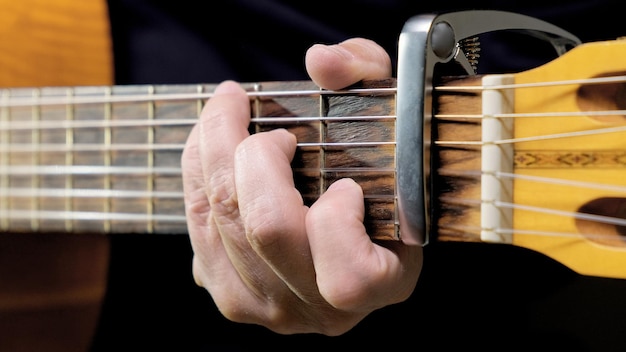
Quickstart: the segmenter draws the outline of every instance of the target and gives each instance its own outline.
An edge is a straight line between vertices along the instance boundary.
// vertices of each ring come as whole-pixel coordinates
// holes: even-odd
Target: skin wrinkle
[[[294,217],[304,216],[308,208],[304,204],[302,197],[293,183],[290,169],[268,174],[265,170],[265,165],[272,164],[289,165],[295,151],[295,136],[283,129],[253,135],[241,143],[237,150],[236,157],[236,174],[241,176],[236,183],[253,191],[250,197],[245,200],[246,205],[242,210],[241,214],[249,243],[263,259],[270,258],[265,262],[272,267],[277,268],[290,266],[290,258],[280,253],[300,253],[301,257],[310,258],[310,253],[308,245],[303,248],[296,243],[293,248],[284,248],[284,238],[305,236],[304,226],[294,227]],[[318,302],[322,300],[316,287],[307,290],[299,289],[291,284],[288,277],[280,275],[281,270],[275,270],[276,274],[280,276],[285,284],[302,300],[306,302]],[[265,186],[268,177],[286,177],[285,186],[268,191]],[[300,204],[302,208],[298,210],[293,208],[285,209],[282,204]],[[241,166],[246,172],[238,172],[237,165]]]
[[[291,160],[295,147],[295,136],[276,130],[249,135],[250,104],[244,90],[234,82],[222,82],[206,105],[201,120],[202,138],[193,138],[192,143],[200,144],[199,157],[193,168],[204,176],[202,185],[187,178],[188,185],[206,190],[207,209],[197,208],[210,213],[210,218],[199,221],[194,217],[188,218],[194,223],[195,261],[197,275],[204,281],[223,315],[234,321],[258,324],[282,334],[315,333],[333,336],[344,334],[375,309],[397,301],[412,284],[413,275],[402,266],[413,267],[415,260],[407,258],[408,254],[416,254],[414,249],[398,250],[383,244],[372,243],[360,218],[364,216],[363,196],[356,193],[358,184],[341,181],[334,183],[347,188],[328,189],[310,208],[304,206],[302,197],[295,188]],[[332,48],[311,47],[312,59],[325,57],[329,60],[312,60],[322,78],[319,85],[331,89],[326,83],[332,81],[344,87],[360,80],[389,77],[391,69],[386,57],[376,50],[372,41],[356,39]],[[393,275],[381,278],[381,271],[391,270]],[[324,296],[321,285],[327,285],[326,292],[336,297]],[[316,205],[328,208],[323,211],[314,209]],[[362,263],[366,257],[371,261],[369,266]],[[341,77],[337,76],[341,71],[350,72]],[[202,228],[202,221],[208,221],[207,227]]]
[[[403,274],[397,273],[390,279],[389,274],[394,272],[395,267],[388,264],[396,261],[384,260],[391,255],[395,255],[370,244],[369,239],[362,224],[363,214],[363,209],[351,207],[344,204],[343,208],[355,210],[337,219],[333,214],[334,205],[325,202],[325,206],[312,206],[316,209],[312,214],[312,218],[307,219],[312,226],[318,226],[316,231],[331,233],[344,233],[343,226],[347,229],[358,227],[362,228],[361,235],[364,241],[358,241],[349,247],[334,247],[326,249],[327,253],[321,254],[326,257],[333,257],[344,255],[355,259],[337,275],[333,270],[335,264],[331,261],[319,260],[318,263],[325,263],[324,267],[318,264],[317,271],[323,275],[318,283],[321,294],[336,308],[349,311],[354,311],[358,305],[363,313],[381,307],[376,301],[371,305],[362,305],[367,297],[385,295],[397,302],[410,293],[410,290],[398,292],[380,292],[376,289],[381,282],[398,280]],[[334,191],[346,192],[337,196],[344,200],[351,199],[355,195],[362,199],[362,190],[351,180],[346,179],[337,182],[331,186]],[[331,280],[327,280],[326,275],[330,275]],[[345,254],[346,250],[352,254]],[[364,272],[369,274],[363,276]],[[410,285],[406,287],[414,287]]]
[[[233,143],[233,140],[228,140],[213,147],[227,151],[212,150],[211,156],[219,155],[210,166],[203,159],[203,171],[206,181],[207,198],[211,209],[211,220],[216,226],[218,235],[232,233],[238,233],[243,226],[241,222],[239,206],[235,184],[231,176],[233,174],[232,163],[233,154],[228,151],[229,147],[228,142]],[[267,287],[272,287],[273,282],[266,282],[264,268],[249,264],[258,260],[254,252],[246,250],[250,243],[235,238],[227,243],[231,245],[225,245],[226,254],[230,257],[241,280],[260,301],[266,296]],[[231,118],[232,112],[223,108],[218,109],[211,109],[208,113],[204,110],[205,115],[201,117],[200,142],[201,148],[206,145],[202,140],[209,140],[208,131],[222,130],[227,125],[233,122]],[[246,129],[239,129],[244,131],[239,139],[246,138],[248,134]],[[223,94],[223,98],[229,98],[229,93]],[[249,110],[245,109],[242,113],[249,114]],[[212,174],[207,171],[208,167],[212,169]],[[203,155],[207,155],[209,151],[204,151]],[[232,260],[235,258],[243,258],[239,260]]]

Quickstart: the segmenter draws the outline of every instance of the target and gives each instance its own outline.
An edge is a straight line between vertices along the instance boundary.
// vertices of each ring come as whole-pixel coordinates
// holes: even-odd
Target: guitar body
[[[102,235],[87,236],[33,233],[0,234],[0,351],[85,351],[89,349],[96,327],[106,287],[109,255],[109,239]],[[106,5],[104,1],[63,0],[0,0],[0,87],[106,85],[112,84],[112,57]]]

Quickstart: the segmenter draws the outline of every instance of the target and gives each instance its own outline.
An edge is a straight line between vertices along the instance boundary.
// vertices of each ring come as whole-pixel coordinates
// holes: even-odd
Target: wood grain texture
[[[5,150],[0,155],[8,167],[1,180],[5,188],[24,192],[6,192],[0,199],[0,205],[12,211],[0,217],[0,229],[23,232],[118,233],[187,234],[182,194],[180,159],[186,139],[214,85],[124,86],[77,87],[71,91],[74,98],[97,97],[106,102],[68,106],[14,107],[4,109],[4,122],[16,129],[3,132]],[[344,93],[320,94],[319,88],[309,81],[293,82],[267,82],[242,84],[247,90],[268,93],[251,99],[252,121],[250,126],[251,134],[279,128],[287,129],[296,136],[299,144],[292,165],[296,186],[302,194],[306,204],[312,204],[336,179],[350,177],[362,186],[365,195],[366,225],[373,238],[398,240],[399,236],[395,205],[395,92],[375,92],[372,88],[393,87],[395,81],[365,82],[360,88],[370,89],[365,93]],[[4,91],[4,96],[14,99],[36,95],[42,99],[67,97],[67,88],[32,89],[23,88]],[[118,97],[138,97],[136,101],[113,102]],[[184,100],[170,100],[165,97],[184,94]],[[93,166],[93,172],[84,175],[80,169]],[[75,189],[91,196],[72,196]],[[52,190],[56,196],[44,196]],[[150,96],[151,100],[141,101],[145,96]]]
[[[480,207],[479,203],[480,197],[480,175],[470,174],[478,172],[481,167],[481,156],[480,149],[474,146],[452,146],[435,143],[432,148],[432,154],[433,165],[432,190],[433,236],[439,241],[449,241],[480,242]],[[441,141],[481,141],[481,120],[462,117],[464,115],[478,115],[482,113],[481,105],[483,100],[479,91],[440,91],[435,93],[435,109],[433,123],[435,136],[432,140]],[[479,86],[481,82],[481,76],[458,78],[444,78],[440,84],[447,86]],[[441,117],[447,115],[454,115],[454,117]]]
[[[112,54],[106,5],[104,1],[60,0],[51,1],[45,0],[0,0],[0,81],[0,86],[40,86],[112,84],[113,77]]]
[[[76,236],[72,234],[46,233],[5,233],[0,233],[0,351],[46,351],[51,352],[88,351],[98,320],[107,282],[109,243],[107,237],[96,235]],[[93,0],[0,0],[0,87],[22,87],[100,85],[112,84],[113,74],[111,45],[109,36],[108,17],[105,1]]]

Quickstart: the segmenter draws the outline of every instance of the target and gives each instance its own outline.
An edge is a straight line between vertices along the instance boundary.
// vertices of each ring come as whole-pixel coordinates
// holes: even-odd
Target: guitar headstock
[[[419,15],[407,21],[399,38],[397,112],[397,175],[398,205],[400,216],[400,229],[402,240],[408,244],[424,245],[428,243],[430,194],[429,188],[430,168],[429,150],[431,141],[432,87],[436,66],[451,63],[458,65],[471,75],[476,74],[473,53],[469,46],[463,45],[464,41],[484,33],[509,30],[521,31],[551,43],[559,55],[580,44],[580,40],[569,32],[544,21],[520,14],[498,11],[461,11],[438,15]]]

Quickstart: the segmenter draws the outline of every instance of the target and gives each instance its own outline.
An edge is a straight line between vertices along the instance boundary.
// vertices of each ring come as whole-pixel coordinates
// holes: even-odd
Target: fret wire
[[[199,99],[210,99],[214,94],[210,92],[200,94],[196,93],[164,94],[146,95],[148,94],[128,95],[90,96],[73,96],[71,99],[58,97],[45,97],[36,101],[25,97],[17,97],[1,104],[0,107],[14,107],[38,105],[68,105],[91,104],[105,104],[131,102],[164,101],[191,101]],[[349,95],[393,95],[396,91],[396,87],[390,88],[371,88],[336,90],[312,90],[274,91],[267,91],[247,92],[248,96],[252,99],[263,98],[274,98],[303,97],[308,96],[312,97],[332,95],[338,96]]]
[[[397,182],[394,182],[393,192],[394,196],[394,204],[393,211],[395,222],[394,229],[394,233],[396,237],[401,237],[400,223],[401,219],[400,212],[398,187]],[[398,172],[397,167],[398,163],[397,156],[398,155],[397,144],[394,148],[394,162],[393,179],[398,181]],[[397,129],[397,120],[394,124],[394,129]]]
[[[255,120],[261,117],[261,108],[262,106],[259,97],[254,97],[252,106],[253,104],[252,120]],[[257,83],[253,85],[253,90],[254,92],[258,92],[262,90],[262,85],[258,83]],[[254,125],[255,131],[255,133],[259,133],[261,125],[256,124]]]
[[[31,119],[36,126],[41,119],[41,110],[39,105],[35,105],[31,107]],[[36,128],[31,131],[31,143],[36,146],[39,146],[41,142],[41,134],[39,129]],[[31,187],[35,188],[39,188],[41,183],[40,177],[41,173],[36,175],[31,175]],[[35,165],[40,165],[39,148],[31,154],[31,162]],[[34,211],[39,209],[39,198],[34,196],[31,200],[31,207]],[[36,232],[39,228],[39,220],[35,218],[31,218],[31,229]],[[41,96],[39,87],[32,89],[32,97],[36,100]]]
[[[18,165],[5,173],[16,175],[20,174],[24,175],[28,172],[46,172],[46,175],[68,175],[67,180],[79,179],[78,175],[84,174],[96,176],[98,181],[105,180],[106,185],[102,190],[106,192],[111,192],[116,191],[110,188],[117,186],[117,181],[113,180],[111,175],[126,175],[131,174],[131,170],[120,167],[112,164],[120,164],[116,161],[117,156],[111,153],[119,150],[130,149],[137,150],[137,147],[142,148],[140,144],[131,146],[132,143],[116,144],[117,141],[124,142],[117,137],[117,129],[113,129],[117,125],[124,124],[128,126],[137,124],[150,126],[151,133],[157,131],[161,131],[156,126],[167,125],[186,125],[191,126],[197,122],[197,118],[192,119],[185,119],[182,124],[180,120],[170,120],[162,123],[162,122],[155,120],[157,111],[154,116],[148,116],[147,122],[141,121],[136,121],[126,122],[126,120],[122,120],[118,123],[117,108],[113,109],[111,101],[104,106],[105,116],[99,121],[94,121],[82,120],[81,111],[77,110],[75,117],[65,119],[69,122],[41,120],[37,125],[32,123],[28,125],[22,124],[22,121],[8,122],[0,124],[0,129],[7,132],[0,132],[0,135],[5,134],[10,134],[10,129],[17,129],[21,128],[27,130],[33,128],[41,132],[35,132],[40,135],[42,131],[48,127],[58,129],[66,129],[61,134],[66,133],[65,143],[55,143],[54,139],[50,140],[49,135],[44,133],[44,139],[40,141],[46,144],[38,143],[38,147],[32,147],[24,143],[24,145],[16,144],[5,147],[11,149],[11,153],[20,153],[15,148],[21,149],[25,152],[35,150],[41,153],[51,152],[55,149],[66,154],[65,166],[61,161],[60,166],[54,165],[39,165],[31,167],[24,165]],[[394,143],[385,142],[381,143],[373,142],[350,142],[344,143],[338,142],[309,144],[311,143],[302,143],[298,146],[307,148],[312,147],[330,148],[347,147],[364,147],[378,145],[394,145]],[[89,149],[100,152],[97,163],[102,165],[101,173],[94,174],[94,169],[86,165],[74,165],[75,159],[84,157],[80,153],[88,150],[84,149]],[[155,156],[158,150],[168,148],[182,151],[185,144],[158,145],[152,148],[151,145],[158,141],[159,134],[154,134],[148,138],[145,148],[151,156],[153,167],[158,160]],[[263,128],[262,124],[269,124],[280,122],[287,124],[294,122],[311,122],[312,118],[289,117],[283,118],[281,122],[272,117],[263,117],[259,114],[263,111],[258,109],[257,120],[253,117],[252,123]],[[332,117],[328,116],[323,118],[317,117],[313,120],[342,121],[389,120],[396,117],[376,116],[364,116]],[[128,210],[137,211],[142,214],[142,209],[118,207],[116,202],[112,203],[109,198],[108,206],[91,211],[90,207],[86,207],[82,213],[98,213],[102,208],[102,213],[124,213]],[[80,124],[85,128],[98,128],[102,130],[87,131],[88,133],[97,135],[97,142],[102,140],[102,145],[85,143],[79,143],[86,140],[74,139],[81,136],[76,129],[81,128]],[[361,168],[355,168],[351,171],[350,168],[325,168],[317,171],[318,173],[335,172],[369,172]],[[61,192],[56,195],[71,199],[77,197],[76,193],[66,191],[70,186],[66,183],[65,187],[61,187]],[[55,193],[49,189],[38,189],[34,191],[34,195],[41,199]],[[104,225],[106,232],[114,231],[118,224],[110,222],[113,220],[104,220],[108,225]],[[81,213],[81,208],[76,208],[79,204],[74,201],[69,201],[74,207],[69,209],[65,206],[65,210],[76,211],[76,213]],[[154,180],[152,172],[140,170],[133,170],[145,175],[150,179]],[[384,194],[377,198],[393,201],[393,196]],[[65,107],[66,111],[73,111],[76,105],[71,104]],[[201,100],[198,100],[198,116],[203,104]],[[58,210],[62,210],[61,206],[57,208],[51,205],[55,203],[50,203],[49,209]],[[159,197],[158,193],[152,194],[144,194],[144,196]],[[77,225],[73,220],[65,220],[73,224],[74,231]],[[377,195],[366,195],[367,198],[375,199]],[[132,194],[122,194],[122,197],[130,198]],[[49,157],[44,154],[40,154],[44,161]],[[171,174],[180,175],[180,168]],[[21,192],[27,192],[24,190],[15,190],[14,195]],[[144,223],[139,226],[139,231],[143,231]],[[158,174],[162,170],[156,169],[152,171]],[[107,96],[113,94],[111,91],[106,91]],[[89,187],[100,188],[100,184]],[[93,194],[82,198],[93,198]],[[97,226],[102,227],[101,222],[96,222]],[[263,103],[261,99],[257,99],[257,103]],[[50,155],[51,159],[57,157],[56,155]],[[147,99],[153,102],[158,99]],[[45,209],[36,209],[34,210],[45,211]],[[48,186],[47,181],[42,186]],[[158,213],[158,203],[155,212]],[[48,206],[47,200],[43,205]],[[51,138],[58,134],[51,134]],[[76,217],[68,217],[68,219],[73,219]],[[73,186],[74,182],[68,181]],[[149,218],[149,214],[146,214],[146,218]],[[130,139],[127,141],[134,141],[134,139]],[[20,142],[20,140],[16,140],[13,142]],[[85,157],[91,156],[88,153]],[[323,93],[317,96],[323,96]],[[28,130],[27,134],[32,132]],[[169,168],[170,171],[175,168]],[[135,194],[136,197],[141,194]],[[26,213],[26,210],[20,210]],[[98,107],[102,111],[102,107]],[[19,154],[15,156],[19,158]],[[72,158],[68,158],[71,154]],[[157,186],[153,183],[153,187]],[[113,194],[110,198],[114,198]],[[149,164],[147,169],[150,169]]]
[[[196,122],[197,122],[197,117],[200,116],[203,108],[204,107],[205,99],[200,98],[196,98],[196,107],[197,105],[196,114],[196,118],[191,120]],[[205,92],[204,86],[199,84],[196,88],[196,91],[198,95],[203,95]]]
[[[147,143],[151,146],[155,146],[155,128],[153,124],[148,129]],[[155,183],[154,173],[150,172],[146,181],[146,185],[148,192],[153,192]],[[154,214],[155,199],[151,197],[146,203],[148,217],[152,218]],[[147,160],[148,164],[148,169],[151,170],[154,168],[155,156],[154,149],[150,148],[148,151],[148,156]],[[151,122],[155,120],[155,106],[154,101],[148,102],[148,118]],[[148,233],[153,233],[154,227],[154,221],[153,220],[146,222],[146,229]],[[154,86],[150,86],[149,91],[150,96],[154,94]]]
[[[316,195],[320,197],[322,193],[326,191],[328,185],[326,181],[325,174],[321,170],[326,169],[326,151],[324,143],[326,143],[327,135],[328,123],[324,120],[319,123],[320,145],[319,152],[320,164],[320,175],[319,179],[320,185],[320,194]],[[318,99],[318,116],[322,117],[327,115],[327,100],[324,96],[320,95]],[[299,147],[307,147],[305,146],[299,145]],[[314,146],[314,143],[311,144]]]
[[[9,169],[9,157],[8,148],[5,149],[4,146],[10,144],[10,136],[8,131],[4,130],[0,130],[0,156],[0,172],[3,172],[0,176],[0,230],[4,231],[8,230],[10,224],[8,216],[4,214],[9,207],[9,199],[4,193],[9,187],[9,176],[2,171]],[[9,108],[5,107],[0,108],[0,124],[8,124],[10,117]],[[0,95],[0,102],[5,102],[9,100],[10,96],[10,92],[7,90],[3,90]]]
[[[65,157],[65,166],[68,167],[74,164],[74,134],[75,132],[73,128],[67,128],[65,131],[65,144],[66,148]],[[65,192],[69,194],[74,187],[74,179],[72,174],[67,174],[65,177]],[[76,117],[75,114],[75,109],[73,105],[68,105],[66,108],[66,121],[74,121]],[[65,197],[64,204],[65,211],[73,211],[73,199],[70,197]],[[65,227],[66,231],[71,232],[73,229],[73,222],[69,220],[65,220]],[[74,90],[68,87],[67,94],[70,98],[74,94]]]
[[[104,105],[104,121],[111,121],[112,119],[113,108],[112,103],[109,102]],[[112,143],[112,131],[110,126],[106,126],[104,130],[104,144],[110,147]],[[104,152],[104,167],[111,167],[112,163],[112,151],[109,149]],[[105,185],[103,186],[107,190],[111,190],[112,186],[112,178],[110,173],[106,173],[104,180]],[[112,204],[110,200],[112,198],[108,198],[103,204],[105,213],[109,213],[112,212]],[[111,223],[110,219],[106,219],[103,224],[105,232],[110,232],[111,228]],[[112,92],[110,87],[105,88],[105,96],[110,96]]]

